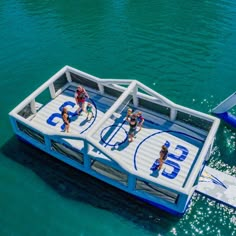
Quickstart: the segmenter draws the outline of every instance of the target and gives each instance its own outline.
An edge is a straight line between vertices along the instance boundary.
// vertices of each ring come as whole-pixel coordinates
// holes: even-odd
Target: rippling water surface
[[[24,98],[64,65],[70,65],[99,77],[106,78],[124,78],[137,79],[177,103],[208,113],[221,101],[236,90],[236,2],[232,0],[185,1],[181,0],[176,1],[152,0],[147,1],[121,0],[98,0],[90,1],[80,0],[56,1],[0,0],[0,63],[1,73],[0,88],[1,119],[0,124],[1,135],[0,144],[1,148],[0,157],[0,235],[126,235],[236,235],[236,214],[232,209],[200,195],[195,195],[188,211],[183,218],[176,218],[141,202],[125,194],[56,161],[52,160],[46,155],[16,140],[9,123],[8,112]],[[236,151],[235,143],[236,131],[222,122],[216,138],[210,165],[236,177]]]

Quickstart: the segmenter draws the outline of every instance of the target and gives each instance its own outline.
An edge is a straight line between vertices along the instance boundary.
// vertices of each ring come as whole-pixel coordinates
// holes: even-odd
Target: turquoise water
[[[61,163],[17,140],[14,136],[8,118],[9,111],[53,74],[66,64],[102,78],[122,78],[137,79],[179,104],[208,113],[222,100],[236,90],[236,4],[234,0],[178,1],[151,0],[147,1],[117,0],[100,0],[88,1],[82,0],[54,1],[0,0],[0,58],[1,78],[0,83],[1,91],[0,95],[1,113],[0,128],[1,132],[0,147],[0,235],[40,235],[84,235],[224,235],[236,235],[236,214],[232,209],[197,194],[195,195],[188,211],[182,218],[176,218],[141,202]],[[235,176],[236,150],[235,143],[236,131],[222,123],[217,135],[212,157],[209,165]]]

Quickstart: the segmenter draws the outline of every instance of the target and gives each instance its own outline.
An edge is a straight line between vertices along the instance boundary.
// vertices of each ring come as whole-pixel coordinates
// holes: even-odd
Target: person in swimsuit
[[[65,127],[65,128],[64,132],[65,130],[68,134],[69,130],[69,125],[70,127],[69,122],[70,122],[68,112],[66,107],[64,107],[62,111],[62,115],[61,113],[62,117],[62,119],[64,123]]]
[[[160,158],[157,160],[159,160],[159,164],[158,169],[159,171],[161,169],[165,160],[167,159],[168,151],[167,147],[164,145],[163,145],[161,150],[160,153]]]
[[[81,87],[83,86],[78,86],[78,87],[74,95],[77,106],[78,104],[77,114],[81,114],[79,113],[83,111],[86,112],[85,108],[85,104],[86,98],[89,98],[89,96],[85,89],[86,88]]]
[[[128,134],[129,138],[128,141],[131,142],[132,142],[134,137],[137,125],[137,121],[135,113],[134,115],[133,113],[129,121],[130,128]]]
[[[139,111],[139,113],[138,111],[136,115],[137,119],[137,123],[138,121],[137,127],[139,128],[138,131],[141,131],[142,126],[144,122],[144,119],[142,115],[142,112]]]
[[[160,157],[157,159],[155,161],[150,169],[150,170],[154,171],[159,170],[157,171],[161,170],[161,169],[163,165],[165,160],[166,160],[168,153],[168,148],[164,145],[163,145],[161,150],[160,153]]]
[[[86,108],[87,110],[87,120],[89,121],[94,117],[92,109],[92,104],[90,103],[88,103]]]
[[[130,108],[128,108],[126,117],[126,121],[129,121],[132,115],[133,110]]]

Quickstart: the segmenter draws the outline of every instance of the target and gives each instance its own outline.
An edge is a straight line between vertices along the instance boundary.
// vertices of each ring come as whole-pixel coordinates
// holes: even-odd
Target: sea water
[[[136,1],[132,0],[78,0],[58,1],[0,0],[0,63],[1,73],[0,86],[1,90],[0,97],[0,133],[0,235],[34,236],[59,235],[146,235],[235,235],[236,219],[234,210],[198,194],[194,194],[190,207],[182,218],[177,218],[144,203],[130,196],[80,172],[17,140],[12,131],[7,113],[52,75],[65,65],[69,65],[101,78],[123,78],[138,80],[177,103],[209,114],[216,105],[236,90],[236,2],[232,0],[210,0],[206,1],[162,0]],[[221,121],[209,166],[235,176],[236,152],[235,142],[236,134],[234,129]]]

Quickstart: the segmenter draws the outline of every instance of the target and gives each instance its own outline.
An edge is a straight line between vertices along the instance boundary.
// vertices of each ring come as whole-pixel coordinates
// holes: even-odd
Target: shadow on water
[[[30,169],[42,179],[53,189],[59,194],[66,198],[86,203],[98,208],[104,209],[117,214],[128,220],[140,225],[145,229],[154,232],[164,233],[169,232],[173,225],[179,221],[179,218],[171,215],[140,200],[95,178],[75,169],[37,149],[20,141],[16,137],[12,137],[1,149],[1,152],[7,157],[16,162]]]

